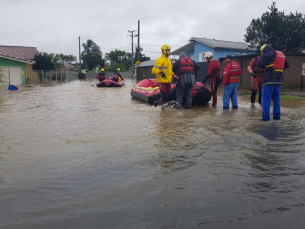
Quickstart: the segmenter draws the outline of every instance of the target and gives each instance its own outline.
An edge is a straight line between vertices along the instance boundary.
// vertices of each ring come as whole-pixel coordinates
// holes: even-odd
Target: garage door
[[[0,66],[3,70],[5,77],[4,82],[7,86],[9,83],[9,74],[10,76],[10,84],[13,85],[22,85],[21,72],[20,74],[21,68],[19,67],[2,67]]]

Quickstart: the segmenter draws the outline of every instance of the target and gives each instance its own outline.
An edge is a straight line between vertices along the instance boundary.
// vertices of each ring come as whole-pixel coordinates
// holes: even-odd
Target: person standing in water
[[[156,60],[152,69],[152,75],[156,75],[157,81],[158,82],[161,93],[161,97],[158,101],[154,101],[154,106],[163,105],[169,101],[170,100],[171,88],[172,78],[178,78],[173,73],[171,60],[168,58],[170,55],[171,47],[167,44],[161,45],[161,49],[162,55]]]
[[[187,109],[192,107],[192,88],[195,86],[196,82],[194,74],[195,74],[196,70],[200,69],[200,68],[199,64],[195,62],[185,54],[186,53],[181,52],[179,58],[179,60],[175,62],[173,66],[173,70],[175,74],[178,77],[176,87],[176,101],[182,106],[183,98],[185,95]]]

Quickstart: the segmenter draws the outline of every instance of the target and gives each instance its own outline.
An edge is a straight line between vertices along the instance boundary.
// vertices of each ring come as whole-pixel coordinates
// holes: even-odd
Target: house
[[[33,60],[35,55],[39,53],[35,47],[13,46],[0,46],[0,68],[2,68],[6,77],[5,81],[14,85],[25,85],[27,80],[32,74],[32,66],[35,62]]]
[[[257,50],[249,47],[246,43],[240,42],[236,42],[219,40],[203,38],[198,38],[192,37],[189,41],[189,43],[171,52],[171,55],[179,55],[181,51],[197,62],[205,62],[204,55],[205,53],[211,51],[214,55],[214,59],[224,58],[226,55],[238,56],[243,55],[253,54],[257,52]]]

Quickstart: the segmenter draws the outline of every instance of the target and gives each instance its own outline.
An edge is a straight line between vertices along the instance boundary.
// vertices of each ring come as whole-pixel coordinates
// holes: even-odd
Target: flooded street
[[[189,228],[305,228],[305,155],[304,151],[305,137],[305,98],[294,100],[281,100],[282,110],[282,117],[280,121],[261,122],[261,108],[250,109],[250,97],[239,95],[239,110],[223,110],[221,97],[222,91],[219,87],[218,107],[213,109],[210,105],[181,110],[170,109],[163,111],[148,104],[131,98],[130,89],[137,82],[126,78],[127,86],[120,88],[101,88],[93,87],[95,80],[75,81],[54,86],[21,88],[17,91],[0,90],[0,228],[18,229],[59,228],[105,228],[110,229]]]

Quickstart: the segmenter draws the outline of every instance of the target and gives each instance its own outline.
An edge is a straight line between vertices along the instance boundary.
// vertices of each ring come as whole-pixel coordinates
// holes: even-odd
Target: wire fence
[[[59,83],[65,83],[74,80],[76,80],[79,72],[66,70],[64,71],[60,71],[40,70],[28,70],[26,76],[27,77],[26,82],[27,85],[31,85],[44,84],[49,85]]]

